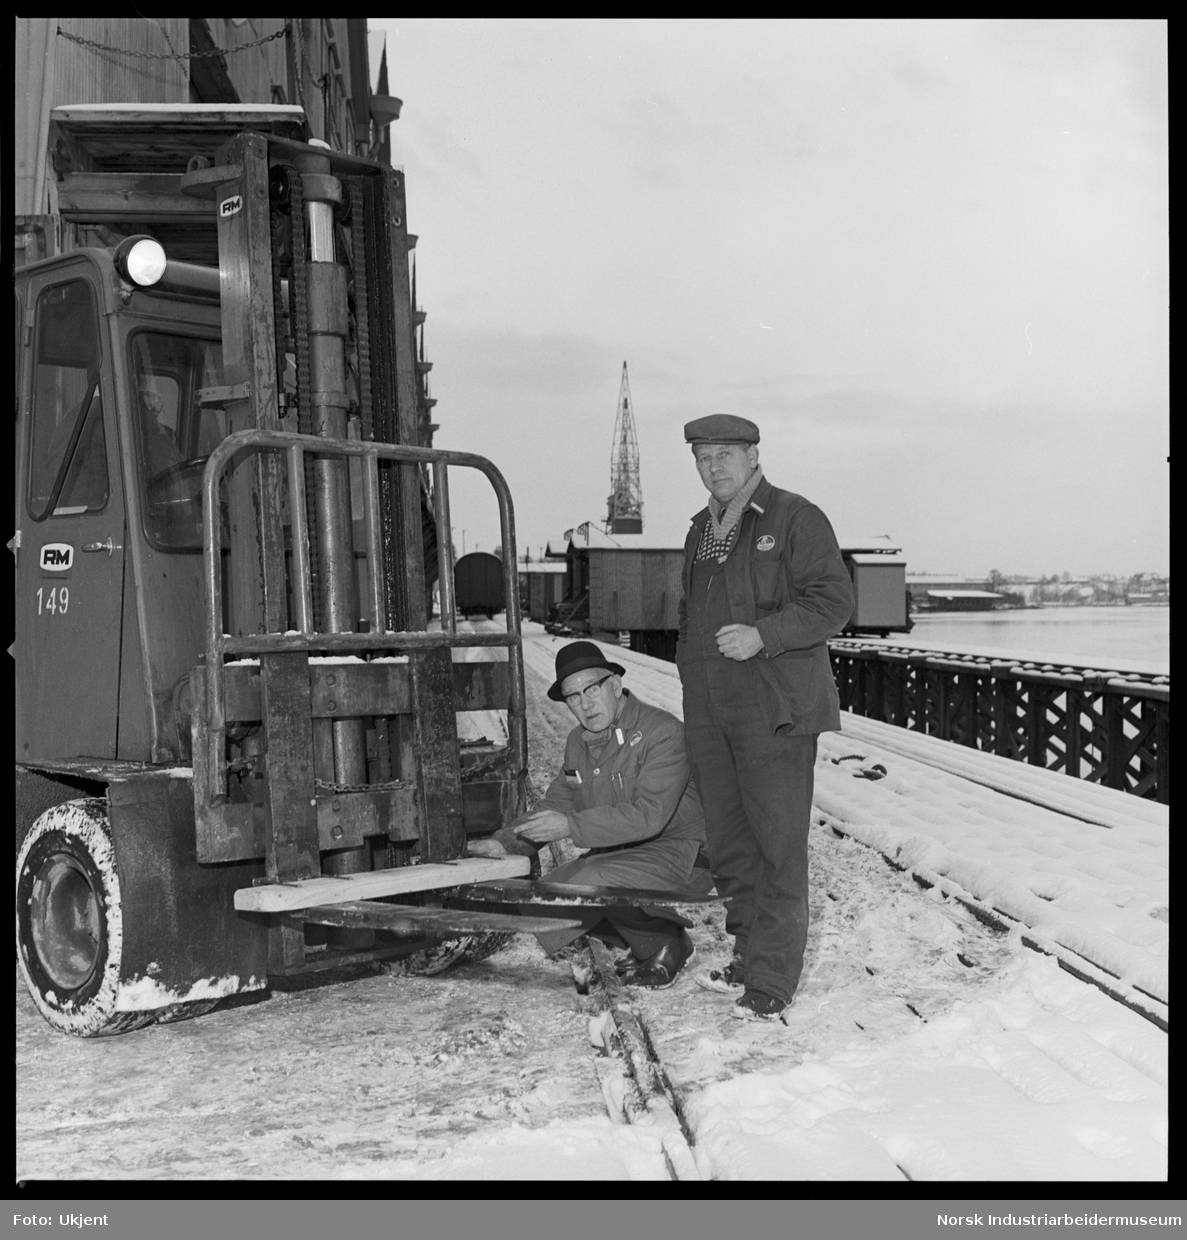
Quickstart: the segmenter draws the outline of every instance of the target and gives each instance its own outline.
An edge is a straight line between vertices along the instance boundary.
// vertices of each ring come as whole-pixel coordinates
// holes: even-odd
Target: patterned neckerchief
[[[713,533],[713,523],[710,519],[705,524],[702,535],[695,558],[697,562],[714,559],[721,563],[726,559],[731,548],[738,528],[737,521],[730,527],[723,539],[716,538]]]
[[[726,505],[722,505],[710,495],[708,503],[710,518],[705,524],[695,560],[699,561],[716,558],[720,563],[726,559],[733,544],[743,511],[748,504],[762,479],[762,466],[758,465],[751,476],[735,496]]]

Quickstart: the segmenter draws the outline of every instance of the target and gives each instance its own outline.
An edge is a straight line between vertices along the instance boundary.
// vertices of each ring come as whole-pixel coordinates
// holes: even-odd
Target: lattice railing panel
[[[1061,667],[887,646],[853,639],[839,639],[829,644],[842,709],[1149,798],[1169,803],[1169,676],[1146,677],[1065,665]]]

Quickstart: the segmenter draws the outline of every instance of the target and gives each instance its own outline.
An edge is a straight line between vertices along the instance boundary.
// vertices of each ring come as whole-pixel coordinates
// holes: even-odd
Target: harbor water
[[[1053,607],[973,613],[937,613],[914,616],[914,627],[909,635],[893,638],[899,644],[979,651],[1006,651],[1017,657],[1077,661],[1106,660],[1110,666],[1169,672],[1169,606],[1085,606],[1081,607]]]

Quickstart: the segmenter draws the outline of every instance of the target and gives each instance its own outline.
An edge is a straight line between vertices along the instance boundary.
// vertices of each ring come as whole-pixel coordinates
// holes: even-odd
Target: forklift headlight
[[[118,248],[115,255],[115,263],[122,276],[140,286],[152,286],[159,282],[164,274],[167,260],[164,249],[156,239],[145,236],[127,238]]]

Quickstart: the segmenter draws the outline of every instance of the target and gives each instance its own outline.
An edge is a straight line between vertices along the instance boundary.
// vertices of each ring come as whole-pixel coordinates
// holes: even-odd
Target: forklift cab
[[[18,450],[17,455],[17,762],[34,763],[68,759],[167,761],[181,756],[168,708],[175,683],[187,673],[199,640],[202,465],[227,430],[224,411],[199,404],[198,392],[220,380],[222,353],[217,304],[158,297],[130,288],[105,250],[82,250],[19,271],[23,345],[17,349]]]

